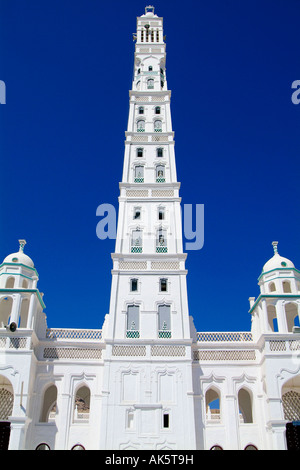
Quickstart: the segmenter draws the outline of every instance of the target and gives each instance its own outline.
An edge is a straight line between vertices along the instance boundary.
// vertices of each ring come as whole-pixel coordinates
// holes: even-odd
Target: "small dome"
[[[19,240],[20,246],[19,252],[13,253],[7,256],[3,261],[3,263],[20,263],[33,268],[34,266],[32,259],[23,252],[26,241],[24,240]]]
[[[277,246],[278,242],[274,242],[272,243],[274,250],[274,256],[268,261],[267,261],[263,267],[263,273],[265,273],[271,270],[277,269],[288,268],[293,268],[295,267],[292,261],[279,255],[278,251],[277,250]]]

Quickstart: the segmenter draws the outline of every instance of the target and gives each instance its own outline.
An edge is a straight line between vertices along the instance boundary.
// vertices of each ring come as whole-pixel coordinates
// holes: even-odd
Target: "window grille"
[[[4,388],[0,388],[0,419],[5,421],[9,418],[8,417],[12,415],[13,406],[14,398],[13,394],[8,390]]]
[[[300,393],[292,390],[283,394],[282,399],[284,414],[284,419],[290,421],[296,421],[300,420]]]

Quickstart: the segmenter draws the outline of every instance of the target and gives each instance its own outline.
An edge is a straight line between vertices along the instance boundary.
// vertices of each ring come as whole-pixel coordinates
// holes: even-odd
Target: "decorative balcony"
[[[156,180],[157,183],[164,183],[165,182],[165,178],[163,177],[157,177]]]
[[[145,129],[143,128],[137,128],[137,132],[145,132]]]
[[[131,253],[142,253],[143,251],[143,250],[142,246],[132,246],[131,249]]]
[[[140,332],[137,330],[136,330],[130,329],[132,330],[127,330],[126,333],[126,338],[134,339],[136,338],[140,338]]]
[[[158,338],[164,339],[166,338],[170,338],[172,337],[171,332],[171,330],[162,329],[164,330],[159,330],[158,333]]]
[[[158,245],[160,246],[156,246],[156,253],[167,253],[168,251],[168,250],[167,246],[166,246]]]
[[[134,177],[134,182],[137,183],[144,183],[144,178],[142,177],[136,177],[135,179]]]

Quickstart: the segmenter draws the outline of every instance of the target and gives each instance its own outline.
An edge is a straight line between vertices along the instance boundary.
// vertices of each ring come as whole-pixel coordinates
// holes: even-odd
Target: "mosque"
[[[102,330],[48,328],[43,297],[38,288],[38,272],[34,262],[28,255],[25,240],[19,240],[19,251],[6,256],[0,266],[0,448],[12,450],[188,450],[279,450],[299,448],[300,410],[300,272],[291,261],[279,254],[278,242],[274,241],[272,257],[263,265],[258,279],[260,292],[257,298],[250,297],[251,330],[239,332],[198,332],[189,313],[185,265],[186,255],[183,251],[180,200],[175,158],[175,144],[171,118],[171,93],[167,86],[166,67],[166,47],[163,29],[163,18],[156,15],[152,6],[147,6],[144,14],[137,18],[133,81],[129,96],[129,113],[125,144],[123,172],[120,188],[118,223],[115,251],[112,255],[112,276],[109,313],[105,317]]]

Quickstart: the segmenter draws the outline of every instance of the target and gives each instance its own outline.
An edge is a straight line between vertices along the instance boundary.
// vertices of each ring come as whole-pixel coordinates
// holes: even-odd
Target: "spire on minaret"
[[[274,255],[277,254],[278,254],[278,248],[277,250],[278,241],[273,241],[272,243],[274,251]]]
[[[18,240],[19,242],[19,252],[23,252],[24,251],[25,243],[26,245],[26,240],[22,239]]]

